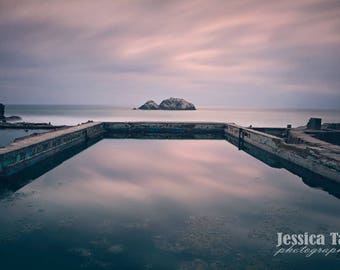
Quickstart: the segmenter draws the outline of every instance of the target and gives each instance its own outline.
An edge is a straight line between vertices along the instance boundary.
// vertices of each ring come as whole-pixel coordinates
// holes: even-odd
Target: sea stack
[[[159,109],[159,105],[152,100],[147,101],[145,104],[144,104],[137,109],[146,110],[157,110]]]
[[[148,101],[144,104],[137,109],[146,110],[196,110],[195,106],[191,103],[181,98],[175,98],[171,97],[171,98],[163,100],[159,105],[152,100]]]
[[[5,117],[4,112],[5,114],[5,105],[0,103],[0,120],[4,119]]]
[[[175,98],[171,97],[171,98],[164,100],[163,100],[159,106],[159,109],[162,110],[196,110],[195,106],[191,103],[183,99],[179,98]]]
[[[4,122],[9,121],[17,121],[21,120],[21,117],[17,116],[12,116],[6,117],[5,114],[5,105],[1,103],[0,104],[0,121]]]

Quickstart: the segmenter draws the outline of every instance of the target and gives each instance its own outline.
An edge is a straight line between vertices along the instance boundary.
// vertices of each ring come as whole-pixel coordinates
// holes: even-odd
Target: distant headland
[[[6,117],[5,114],[5,105],[0,103],[0,122],[13,121],[17,121],[21,120],[21,117],[17,116],[12,116]]]
[[[171,97],[162,101],[159,105],[155,102],[151,100],[148,101],[138,108],[138,109],[143,110],[196,110],[195,106],[191,103],[183,99],[179,98],[175,98]]]

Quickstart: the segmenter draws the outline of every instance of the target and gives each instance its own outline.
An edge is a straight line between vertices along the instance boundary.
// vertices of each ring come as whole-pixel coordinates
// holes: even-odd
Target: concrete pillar
[[[289,136],[289,134],[291,127],[292,129],[292,125],[291,124],[287,124],[287,126],[285,136],[287,139]]]
[[[307,124],[307,129],[318,130],[322,129],[321,128],[321,118],[310,118]]]

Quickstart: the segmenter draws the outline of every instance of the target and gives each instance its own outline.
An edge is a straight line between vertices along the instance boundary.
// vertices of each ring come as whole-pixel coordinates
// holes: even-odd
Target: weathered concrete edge
[[[225,123],[221,122],[165,122],[104,122],[103,123],[104,130],[108,133],[162,133],[185,134],[214,133],[224,134]]]
[[[244,141],[277,156],[327,178],[340,182],[339,164],[332,164],[332,161],[327,163],[323,160],[313,159],[313,155],[309,155],[307,150],[301,146],[292,144],[286,144],[283,139],[252,129],[245,128],[232,123],[212,122],[147,122],[94,122],[81,125],[43,134],[14,143],[5,148],[0,149],[0,174],[13,174],[40,161],[47,157],[92,138],[94,139],[109,133],[147,133],[155,134],[160,133],[185,134],[220,134],[233,136],[238,140],[240,145]]]
[[[44,142],[48,140],[57,138],[58,137],[70,134],[81,131],[83,131],[94,126],[99,126],[103,124],[100,122],[88,122],[90,123],[85,123],[80,125],[74,126],[67,128],[59,130],[43,133],[42,133],[37,136],[26,138],[26,139],[14,142],[7,146],[3,148],[0,148],[0,155],[9,152],[21,149],[30,146]]]
[[[8,176],[16,173],[34,164],[59,152],[61,152],[71,147],[87,141],[89,140],[98,138],[104,134],[102,123],[91,122],[77,126],[71,127],[70,128],[56,131],[42,134],[41,135],[25,139],[11,144],[7,147],[0,149],[0,175]]]
[[[7,176],[15,174],[20,171],[35,164],[40,161],[74,146],[82,143],[89,139],[97,139],[106,134],[114,133],[147,134],[154,134],[167,133],[181,135],[185,136],[189,134],[215,134],[220,136],[224,136],[225,123],[211,122],[90,122],[84,124],[46,133],[40,134],[37,136],[31,137],[15,142],[4,148],[0,148],[0,175]]]
[[[239,140],[239,147],[242,147],[242,141],[246,142],[261,149],[273,154],[278,157],[300,166],[312,172],[332,180],[336,182],[340,183],[340,165],[335,161],[326,161],[326,160],[314,157],[310,152],[307,146],[303,146],[294,144],[287,144],[283,139],[255,130],[239,126],[235,124],[226,124],[226,135],[233,136]]]

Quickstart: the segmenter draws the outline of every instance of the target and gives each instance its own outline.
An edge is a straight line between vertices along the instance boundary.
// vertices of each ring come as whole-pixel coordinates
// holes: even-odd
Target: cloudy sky
[[[288,0],[284,1],[262,0],[144,0],[139,1],[117,0],[105,1],[41,0],[0,0],[0,102],[19,104],[89,104],[138,105],[149,99],[157,101],[172,96],[185,98],[199,106],[238,107],[340,108],[340,0]]]

